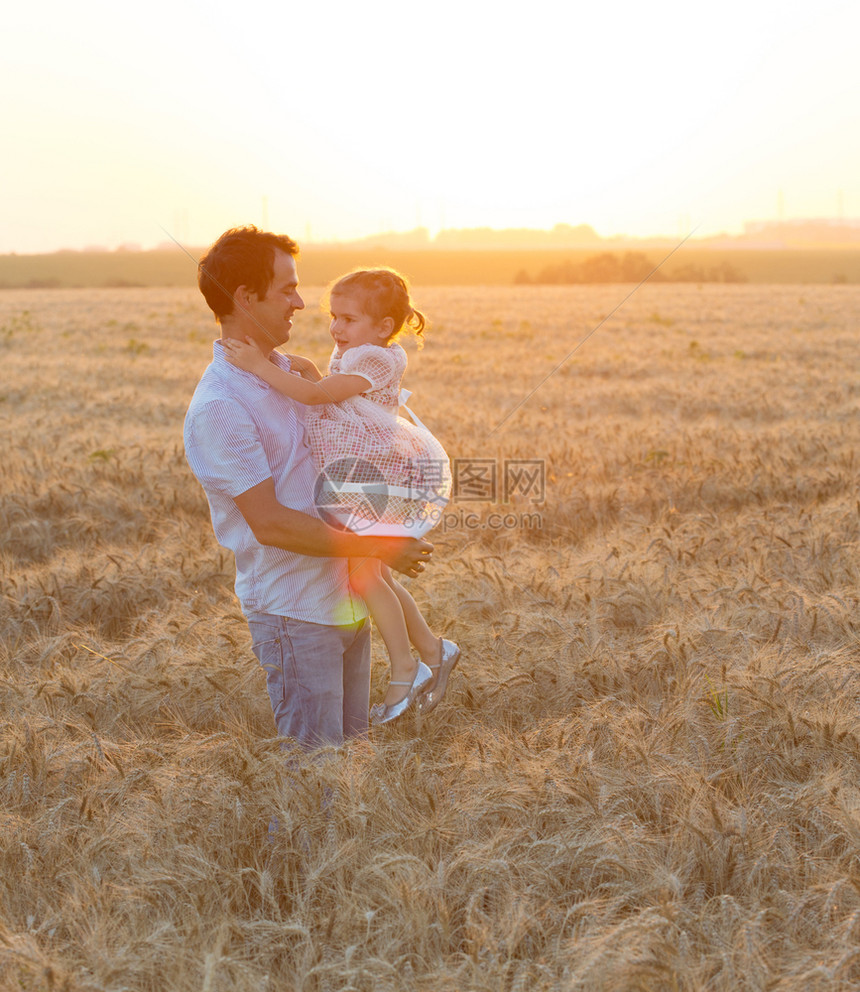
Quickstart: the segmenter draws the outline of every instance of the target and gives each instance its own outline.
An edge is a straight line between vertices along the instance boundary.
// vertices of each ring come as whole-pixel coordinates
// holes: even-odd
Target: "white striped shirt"
[[[272,477],[278,501],[288,507],[318,518],[313,495],[317,474],[305,434],[304,406],[283,396],[254,375],[228,364],[219,341],[214,341],[213,360],[200,379],[186,415],[184,432],[186,459],[206,494],[217,541],[235,555],[237,575],[235,589],[244,613],[268,613],[326,625],[349,624],[367,616],[363,601],[349,592],[346,559],[307,556],[258,543],[233,498]],[[274,361],[288,371],[289,359],[274,352]]]

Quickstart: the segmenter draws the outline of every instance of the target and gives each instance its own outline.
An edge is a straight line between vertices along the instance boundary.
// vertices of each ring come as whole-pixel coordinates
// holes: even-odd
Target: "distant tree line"
[[[650,282],[694,282],[741,283],[747,281],[747,277],[735,267],[725,262],[707,268],[701,265],[690,263],[653,272],[656,264],[643,253],[632,251],[620,255],[608,252],[592,256],[579,263],[569,260],[545,267],[532,277],[522,268],[513,279],[516,284],[580,284],[603,283],[638,283],[650,275]]]

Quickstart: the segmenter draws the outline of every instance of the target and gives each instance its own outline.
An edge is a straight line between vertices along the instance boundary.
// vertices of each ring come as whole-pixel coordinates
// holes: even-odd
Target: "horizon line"
[[[432,233],[430,228],[423,225],[401,230],[391,229],[348,238],[315,240],[311,238],[298,242],[309,248],[372,248],[374,239],[390,238],[407,241],[411,238],[421,241],[431,247],[441,234],[471,234],[503,237],[507,235],[532,236],[551,240],[556,232],[567,230],[573,234],[584,229],[592,233],[583,240],[573,240],[557,247],[561,250],[586,249],[606,244],[675,242],[678,236],[664,233],[637,235],[622,233],[601,235],[587,222],[576,224],[561,221],[549,228],[525,227],[493,227],[489,225],[441,228]],[[757,235],[777,232],[781,229],[822,227],[833,232],[843,229],[860,232],[860,218],[826,217],[819,216],[753,220],[744,221],[741,233],[723,231],[690,239],[691,243],[711,242],[721,240],[735,241],[755,240]],[[92,244],[78,248],[66,246],[43,251],[22,251],[10,250],[0,253],[7,256],[29,256],[63,254],[140,253],[169,250],[180,250],[176,243],[163,241],[146,248],[137,241],[123,241],[114,246]],[[189,238],[187,246],[204,248],[212,242],[203,241],[198,244]],[[528,250],[528,246],[520,244],[508,248]],[[551,242],[534,248],[553,248]],[[456,250],[456,246],[445,245],[446,249]],[[405,244],[401,250],[409,250]],[[490,246],[478,246],[490,250]]]

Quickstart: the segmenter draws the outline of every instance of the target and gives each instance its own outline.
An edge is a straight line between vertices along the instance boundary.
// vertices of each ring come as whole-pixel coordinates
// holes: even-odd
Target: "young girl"
[[[308,406],[307,431],[320,473],[319,504],[323,519],[365,533],[422,537],[438,519],[452,487],[449,465],[443,447],[420,422],[410,423],[396,413],[409,394],[399,388],[407,362],[406,352],[394,341],[406,324],[421,340],[426,319],[413,307],[405,279],[392,269],[354,271],[338,280],[329,291],[330,331],[335,343],[326,377],[307,359],[290,355],[291,373],[277,368],[254,344],[222,339],[228,362],[256,375],[283,394]],[[390,655],[391,677],[384,701],[371,707],[370,722],[377,725],[397,719],[418,701],[422,713],[433,709],[445,694],[448,678],[460,656],[458,645],[433,635],[411,595],[377,558],[349,561],[350,583],[365,601]],[[422,658],[418,663],[411,654],[410,641]]]

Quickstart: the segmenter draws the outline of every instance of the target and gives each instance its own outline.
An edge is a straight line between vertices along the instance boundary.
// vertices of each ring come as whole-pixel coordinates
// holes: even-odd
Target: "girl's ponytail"
[[[416,308],[412,307],[408,316],[406,317],[405,324],[413,330],[418,341],[419,347],[423,346],[424,332],[426,325],[426,319],[423,313]]]

